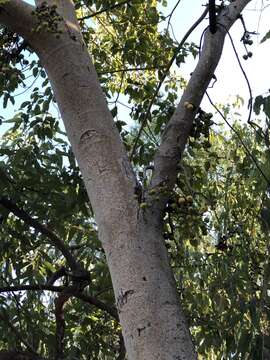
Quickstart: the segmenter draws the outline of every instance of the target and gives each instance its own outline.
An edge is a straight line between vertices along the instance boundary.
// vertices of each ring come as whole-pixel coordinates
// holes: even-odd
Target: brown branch
[[[83,16],[85,17],[78,18],[78,20],[83,21],[83,20],[91,18],[101,14],[105,12],[110,11],[120,6],[127,4],[131,2],[131,0],[126,0],[121,2],[120,2],[116,4],[110,6],[106,8],[96,12],[89,15]]]
[[[177,168],[186,144],[197,110],[211,80],[222,53],[223,45],[227,30],[232,26],[239,16],[240,13],[251,0],[236,0],[222,10],[217,19],[218,23],[218,31],[213,35],[207,30],[204,35],[204,43],[197,66],[192,74],[181,100],[172,117],[169,121],[162,135],[161,144],[155,155],[154,162],[154,168],[150,188],[157,187],[161,185],[165,186],[167,190],[171,190],[176,180],[177,172]],[[164,195],[156,204],[157,208],[161,211],[168,199],[168,195]],[[149,194],[146,198],[150,201]]]
[[[55,319],[56,323],[55,342],[56,340],[55,349],[55,360],[58,360],[63,359],[64,355],[64,343],[65,327],[64,310],[64,306],[71,296],[71,294],[67,294],[64,289],[63,293],[62,291],[55,300]]]
[[[154,66],[152,67],[142,67],[128,68],[120,69],[105,71],[98,72],[98,75],[110,74],[122,72],[142,71],[151,71],[151,70],[155,71],[167,67],[165,66]]]
[[[69,293],[70,291],[71,295],[91,305],[93,305],[99,309],[104,311],[111,315],[114,319],[118,321],[118,314],[116,308],[112,306],[110,306],[95,298],[89,295],[75,291],[71,291],[69,288]],[[23,291],[44,291],[61,292],[65,290],[66,288],[62,286],[53,286],[45,284],[43,285],[38,284],[35,284],[31,285],[24,285],[12,286],[0,287],[0,293],[10,292]]]
[[[77,293],[82,293],[83,289],[89,284],[90,278],[86,279],[75,277],[72,280],[72,285],[67,286],[58,296],[55,300],[55,318],[56,322],[55,341],[56,341],[55,346],[55,360],[60,360],[64,358],[64,348],[65,326],[64,307],[68,300],[72,297],[74,292]],[[62,272],[66,273],[65,269],[60,270],[60,272],[55,276],[62,276]]]
[[[77,298],[82,300],[85,302],[95,306],[100,309],[107,312],[109,314],[116,320],[119,321],[118,313],[115,307],[111,306],[110,306],[95,298],[90,296],[83,293],[75,292],[73,292],[72,295]]]
[[[54,286],[45,284],[43,285],[37,284],[33,284],[31,285],[24,285],[10,286],[0,287],[0,293],[9,292],[28,291],[45,291],[60,292],[64,290],[66,288],[62,286]]]
[[[149,104],[144,117],[133,146],[130,157],[130,160],[132,160],[136,150],[138,142],[143,130],[147,123],[152,107],[161,87],[169,72],[172,65],[181,49],[189,36],[201,22],[205,17],[208,11],[207,7],[199,18],[190,28],[186,33],[179,44],[175,51],[166,68],[161,78],[152,98]]]
[[[10,211],[16,216],[22,220],[28,225],[32,227],[39,232],[47,237],[54,246],[61,251],[61,252],[66,259],[68,264],[72,270],[76,270],[80,269],[80,266],[68,248],[65,244],[59,237],[46,227],[17,206],[14,202],[4,197],[0,198],[0,204]]]

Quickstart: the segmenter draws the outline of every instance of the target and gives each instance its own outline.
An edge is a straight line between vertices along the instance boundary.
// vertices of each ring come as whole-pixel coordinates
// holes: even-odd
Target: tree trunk
[[[42,41],[42,48],[36,50],[53,86],[55,96],[76,158],[79,164],[95,215],[98,226],[99,236],[105,250],[110,271],[127,353],[130,360],[184,359],[191,360],[196,358],[188,329],[181,311],[175,283],[169,263],[162,233],[162,219],[151,213],[151,209],[142,211],[136,198],[136,181],[99,84],[94,68],[85,45],[80,42],[78,35],[76,41],[72,40],[69,32],[56,41]]]
[[[156,225],[150,209],[141,214],[139,222],[134,232],[126,235],[125,239],[116,239],[111,243],[107,243],[105,249],[116,295],[116,301],[128,355],[128,359],[147,359],[151,360],[158,359],[196,359],[187,324],[181,310],[174,279],[169,263],[167,253],[161,231],[161,222]]]

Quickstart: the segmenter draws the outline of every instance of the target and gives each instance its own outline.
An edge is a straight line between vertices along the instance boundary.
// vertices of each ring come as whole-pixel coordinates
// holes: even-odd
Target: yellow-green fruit
[[[181,205],[185,204],[186,200],[184,197],[179,197],[178,200],[178,204]]]
[[[141,203],[140,206],[140,208],[144,209],[145,208],[148,206],[147,203],[143,202],[145,203]]]
[[[185,103],[184,101],[184,107],[189,110],[194,110],[195,107],[194,106],[192,103],[186,101]]]
[[[193,198],[190,194],[188,197],[187,195],[186,201],[189,203],[193,203]]]

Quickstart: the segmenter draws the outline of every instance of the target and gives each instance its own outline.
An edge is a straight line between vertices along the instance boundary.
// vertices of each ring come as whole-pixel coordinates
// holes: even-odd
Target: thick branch
[[[197,110],[213,76],[221,56],[226,33],[238,18],[240,13],[251,0],[238,0],[233,2],[222,11],[217,18],[218,25],[218,29],[216,33],[212,34],[207,30],[204,36],[204,43],[199,61],[191,77],[186,89],[176,110],[166,127],[162,136],[161,144],[155,156],[154,163],[154,168],[151,187],[155,187],[161,185],[165,186],[169,189],[172,189],[177,175],[177,166],[180,160],[186,144]],[[158,205],[162,208],[167,200],[164,196]]]
[[[71,296],[70,294],[66,294],[65,291],[62,291],[55,300],[55,320],[56,324],[55,341],[56,341],[55,346],[55,360],[62,359],[63,359],[64,355],[64,345],[65,329],[64,308],[65,304],[69,299]]]
[[[22,220],[28,225],[32,227],[42,234],[45,235],[56,248],[59,249],[66,259],[69,265],[72,270],[79,270],[79,265],[68,248],[62,240],[50,230],[31,216],[23,210],[18,207],[15,203],[10,200],[6,198],[2,197],[0,200],[0,204],[10,211],[16,216]]]
[[[68,300],[72,297],[74,292],[77,293],[82,293],[83,289],[88,285],[88,281],[76,279],[73,280],[72,285],[68,286],[60,293],[58,295],[54,302],[55,304],[55,320],[56,324],[55,341],[55,360],[64,359],[65,345],[65,316],[64,307]]]
[[[2,3],[0,7],[0,23],[7,27],[12,31],[17,33],[22,36],[28,41],[30,42],[32,35],[32,29],[35,23],[34,18],[32,12],[35,8],[32,6],[21,0],[9,0],[5,3]]]

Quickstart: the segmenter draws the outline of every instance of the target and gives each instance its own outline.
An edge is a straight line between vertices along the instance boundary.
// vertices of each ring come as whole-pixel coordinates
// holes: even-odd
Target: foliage
[[[269,158],[268,119],[265,128],[258,126],[256,134],[248,124],[242,125],[232,104],[221,108],[227,116],[233,115],[235,132],[218,124],[218,118],[201,110],[198,114],[180,167],[176,185],[164,215],[164,236],[180,294],[198,351],[202,359],[261,359],[263,352],[270,351],[269,322],[269,246],[268,242],[270,201],[267,184],[260,170],[270,178]],[[91,271],[91,284],[84,293],[111,307],[114,303],[111,282],[102,247],[98,239],[97,228],[81,175],[55,108],[55,100],[45,72],[27,44],[15,34],[2,28],[0,58],[0,92],[4,108],[13,104],[20,107],[13,119],[1,119],[4,127],[0,145],[0,181],[1,197],[12,201],[20,209],[55,233],[84,266]],[[178,45],[161,23],[167,19],[160,11],[161,4],[154,0],[146,1],[137,0],[114,7],[115,1],[95,1],[75,2],[86,42],[92,55],[103,88],[122,139],[128,151],[132,150],[139,126],[143,121],[157,85]],[[0,240],[0,305],[0,349],[29,347],[49,358],[53,357],[55,337],[54,301],[57,295],[50,291],[2,291],[9,286],[44,285],[55,271],[66,265],[64,257],[47,236],[15,215],[0,202],[1,227]],[[65,306],[66,335],[65,342],[67,359],[115,359],[121,352],[120,329],[116,319],[100,308],[73,297]],[[184,88],[186,81],[172,70],[168,75],[159,95],[154,100],[145,132],[139,140],[133,161],[139,180],[146,183],[145,166],[151,164],[162,131],[175,108],[180,89]],[[198,49],[195,44],[186,42],[177,56],[178,67],[191,54],[196,57]],[[257,97],[254,108],[258,116],[261,110],[269,117],[269,97]],[[128,107],[133,126],[127,126],[121,106],[122,101]],[[29,96],[18,105],[15,92],[28,90]],[[57,286],[65,286],[71,279],[66,275],[57,282]],[[256,165],[239,140],[243,140],[256,161]]]

